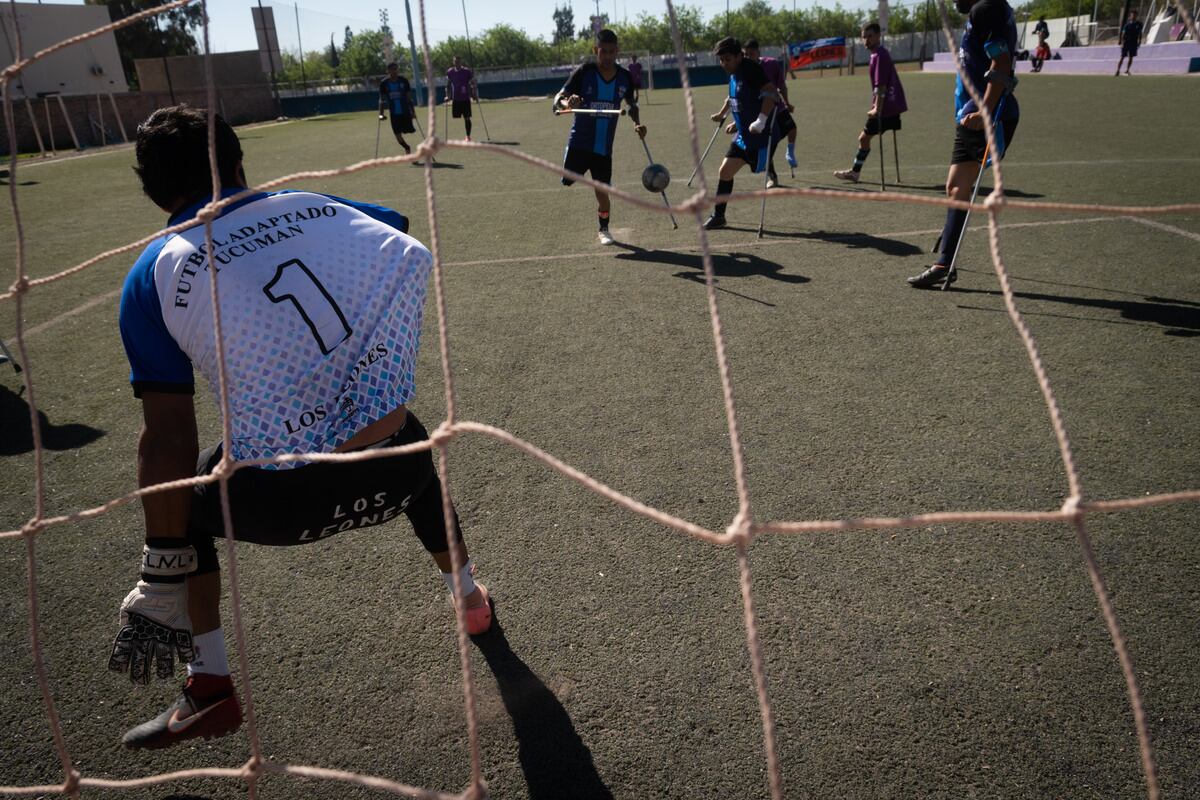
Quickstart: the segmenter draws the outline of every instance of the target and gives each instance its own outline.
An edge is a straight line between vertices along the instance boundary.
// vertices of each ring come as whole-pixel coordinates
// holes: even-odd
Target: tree
[[[556,6],[553,16],[555,24],[555,31],[553,39],[553,44],[558,45],[571,40],[574,36],[574,16],[572,7],[569,4],[561,8]]]
[[[122,66],[128,82],[132,87],[137,88],[138,84],[134,60],[141,58],[160,58],[165,56],[192,55],[199,53],[198,45],[193,33],[202,23],[202,13],[199,5],[195,4],[171,10],[155,17],[130,24],[114,32]],[[107,6],[112,20],[117,21],[142,11],[164,5],[168,0],[85,0],[85,4]]]

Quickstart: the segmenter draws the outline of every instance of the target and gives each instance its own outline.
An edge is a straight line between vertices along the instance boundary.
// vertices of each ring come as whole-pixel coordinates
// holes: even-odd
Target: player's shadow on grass
[[[559,798],[578,798],[582,800],[610,800],[614,797],[596,770],[591,753],[576,731],[568,714],[555,695],[509,646],[498,618],[495,617],[491,631],[472,640],[482,653],[497,682],[504,705],[511,718],[519,749],[518,755],[531,800],[549,800]]]
[[[908,242],[861,233],[832,232],[828,231],[784,232],[764,231],[765,234],[779,237],[809,239],[844,245],[853,249],[875,249],[887,256],[907,256],[920,254],[924,251],[918,246]]]
[[[1191,302],[1158,297],[1146,297],[1144,301],[1089,298],[1026,292],[1014,292],[1014,297],[1020,299],[1061,303],[1083,307],[1117,311],[1124,320],[1156,324],[1165,328],[1164,335],[1182,337],[1200,337],[1200,305]],[[1000,296],[1001,292],[997,290],[970,289],[951,287],[952,291]]]
[[[945,188],[945,182],[937,184],[888,183],[887,187],[891,188],[917,190],[924,190],[944,192]],[[1017,189],[1006,187],[1004,196],[1021,199],[1035,199],[1044,198],[1045,194],[1024,191]],[[985,198],[991,193],[992,187],[982,184],[979,189],[978,197]]]
[[[433,169],[453,169],[460,170],[464,168],[464,164],[443,161],[435,159],[433,163]],[[422,163],[412,162],[412,166],[424,168]]]
[[[6,186],[10,184],[9,178],[10,174],[9,169],[0,169],[0,186]],[[17,183],[18,186],[27,186],[38,185],[38,181],[23,180]]]
[[[0,456],[19,455],[33,450],[33,440],[29,406],[24,399],[4,386],[0,386]],[[42,447],[51,450],[68,450],[84,446],[104,435],[104,431],[80,424],[52,425],[44,412],[39,409],[38,416]]]
[[[744,277],[761,276],[787,283],[798,284],[806,283],[811,280],[803,275],[783,274],[783,265],[750,253],[712,253],[714,274],[718,277]],[[685,267],[698,273],[702,282],[704,270],[701,254],[662,250],[650,250],[620,242],[617,246],[627,251],[617,255],[616,259],[660,263]],[[678,277],[692,279],[694,275],[687,273],[677,273]]]

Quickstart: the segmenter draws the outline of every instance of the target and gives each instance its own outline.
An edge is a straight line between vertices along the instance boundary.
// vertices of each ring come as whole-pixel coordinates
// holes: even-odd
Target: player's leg
[[[450,549],[450,535],[457,542],[462,562],[458,575],[467,615],[468,634],[477,635],[486,632],[491,624],[492,616],[490,599],[486,587],[474,580],[474,566],[463,538],[456,510],[451,506],[452,530],[447,530],[443,505],[443,486],[434,466],[431,451],[421,451],[396,462],[401,471],[397,475],[402,483],[412,485],[425,484],[411,494],[403,510],[413,527],[414,532],[439,569],[447,589],[454,595],[454,566]],[[420,421],[410,412],[403,429],[376,446],[394,447],[426,440],[429,436]]]
[[[469,99],[465,105],[463,117],[464,117],[465,135],[467,140],[470,141],[472,129],[472,115]]]
[[[232,682],[219,610],[221,588],[219,566],[213,537],[223,535],[218,483],[196,487],[188,533],[189,543],[196,551],[196,570],[187,577],[188,614],[192,628],[193,659],[187,666],[187,676],[181,693],[172,704],[154,718],[131,729],[124,734],[122,742],[128,749],[160,749],[194,738],[210,738],[231,733],[240,728],[242,711]],[[200,453],[197,475],[208,475],[220,460],[219,444]]]
[[[971,201],[987,148],[987,139],[983,131],[971,131],[960,125],[956,127],[955,141],[946,186],[947,197],[964,202]],[[964,209],[947,208],[939,255],[933,264],[919,275],[908,277],[907,282],[915,288],[931,288],[942,285],[949,275],[950,283],[956,279],[956,273],[950,272],[969,213]],[[1014,138],[1019,119],[1010,119],[996,125],[996,137],[1001,159],[1005,155]]]
[[[834,176],[840,179],[855,183],[859,181],[862,168],[870,153],[872,137],[880,131],[879,117],[869,117],[858,137],[858,149],[855,155],[850,169],[835,171]]]
[[[408,130],[406,131],[403,122],[406,117],[392,113],[390,117],[390,122],[393,133],[397,141],[404,150],[406,156],[411,153],[411,147],[405,140],[403,134],[404,132],[411,132],[411,126],[407,126]]]
[[[791,126],[787,133],[787,137],[788,143],[786,149],[786,159],[790,167],[794,169],[798,164],[795,155],[795,147],[797,139],[798,130],[793,117]]]
[[[721,164],[718,174],[717,195],[728,195],[732,193],[735,176],[740,169],[748,163],[749,154],[734,142],[730,147]],[[725,227],[727,202],[718,202],[709,218],[704,224],[705,229],[713,229]]]
[[[1119,58],[1115,73],[1116,77],[1120,75],[1122,65],[1125,59],[1125,54],[1124,49]]]
[[[611,218],[611,201],[608,193],[599,189],[595,189],[598,212],[598,241],[604,245],[610,245],[616,242],[609,232],[609,225]],[[591,160],[590,171],[592,179],[605,184],[611,184],[612,162],[611,156],[601,156],[593,153]]]

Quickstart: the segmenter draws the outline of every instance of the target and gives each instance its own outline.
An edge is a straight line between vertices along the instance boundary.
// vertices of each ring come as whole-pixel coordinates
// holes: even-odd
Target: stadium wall
[[[378,93],[369,91],[347,93],[313,94],[297,97],[281,97],[280,102],[282,115],[289,117],[304,117],[325,114],[366,111],[378,109]],[[479,82],[478,88],[481,99],[497,100],[518,97],[552,97],[562,86],[567,78],[559,76],[535,79]],[[692,86],[722,85],[728,81],[727,76],[719,66],[693,67],[689,73]],[[680,77],[676,68],[654,70],[654,85],[656,89],[681,87]],[[445,88],[438,86],[436,90],[437,102],[445,102]]]
[[[122,142],[121,124],[132,141],[138,124],[157,108],[172,105],[172,95],[166,91],[112,94],[62,96],[60,107],[58,95],[27,101],[20,99],[14,100],[13,107],[18,152],[38,153],[38,138],[34,131],[34,120],[43,145],[48,149],[71,151],[76,145],[61,113],[64,108],[82,148]],[[218,92],[218,109],[230,123],[236,125],[271,119],[277,116],[275,102],[267,85],[223,86]],[[173,92],[175,103],[186,102],[197,107],[207,107],[207,92],[203,89],[177,89]],[[9,155],[9,134],[4,120],[0,116],[0,154]],[[113,100],[120,115],[120,125],[113,111]],[[47,108],[51,119],[47,125]]]

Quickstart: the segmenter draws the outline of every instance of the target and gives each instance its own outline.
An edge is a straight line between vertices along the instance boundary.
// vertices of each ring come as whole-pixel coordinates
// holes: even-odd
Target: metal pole
[[[294,8],[296,21],[298,45],[299,49],[299,57],[302,81],[302,89],[305,97],[308,93],[306,74],[304,62],[305,60],[305,54],[303,49],[300,28],[300,20],[298,10],[298,4],[294,4]]]
[[[418,105],[425,105],[423,90],[420,79],[420,69],[418,61],[412,22],[410,4],[409,0],[405,0],[405,7],[408,26],[408,33],[410,44],[410,53],[412,62],[413,76],[413,82],[416,92]]]
[[[263,11],[262,0],[257,0],[257,4],[260,12],[260,19],[262,22],[264,30],[264,36],[267,46],[268,63],[269,63],[272,92],[278,112],[280,105],[274,61],[271,49],[271,45],[270,38],[266,29],[265,11]]]

